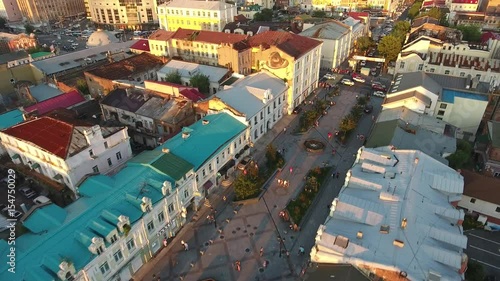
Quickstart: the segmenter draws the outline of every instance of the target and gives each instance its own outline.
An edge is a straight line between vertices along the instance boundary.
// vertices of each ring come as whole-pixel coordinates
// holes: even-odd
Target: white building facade
[[[144,29],[145,25],[158,23],[158,17],[156,11],[157,5],[156,1],[139,0],[132,5],[127,5],[125,2],[117,0],[88,0],[88,5],[92,21],[98,24],[105,25],[111,25],[116,27],[116,29],[126,29],[124,28],[139,30]]]

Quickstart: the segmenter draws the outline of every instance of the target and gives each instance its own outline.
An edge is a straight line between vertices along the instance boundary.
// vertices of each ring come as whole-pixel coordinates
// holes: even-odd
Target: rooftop
[[[101,104],[124,110],[130,112],[135,112],[151,98],[142,90],[134,89],[128,89],[118,88],[113,90],[105,96],[101,102]]]
[[[5,64],[12,61],[16,61],[16,60],[29,58],[29,54],[25,51],[24,50],[20,50],[20,51],[3,54],[0,55],[0,64]]]
[[[210,82],[214,82],[219,83],[230,71],[225,68],[206,65],[199,64],[188,62],[176,60],[171,60],[157,72],[167,74],[174,71],[179,71],[181,77],[185,77],[189,78],[198,73],[205,75],[209,77]]]
[[[353,266],[349,264],[317,264],[314,268],[310,268],[305,275],[306,281],[330,280],[328,279],[343,281],[367,281],[371,280]]]
[[[247,128],[247,126],[230,115],[226,113],[220,113],[206,116],[192,125],[183,129],[183,132],[178,134],[166,142],[156,150],[161,150],[166,147],[174,154],[186,160],[193,165],[195,171],[222,149],[232,140]],[[207,120],[209,124],[204,124]]]
[[[464,178],[464,195],[478,199],[498,205],[500,205],[500,179],[493,177],[482,175],[478,173],[472,171],[466,170],[462,170],[461,172]]]
[[[172,38],[172,36],[176,33],[172,31],[167,31],[162,29],[158,29],[147,38],[150,40],[156,40],[167,41]]]
[[[179,114],[184,106],[188,103],[185,101],[179,101],[175,99],[168,99],[155,96],[151,96],[139,109],[135,112],[136,114],[171,123],[176,123],[177,119],[178,116],[180,120],[186,116],[183,114]]]
[[[2,130],[11,127],[24,121],[23,114],[19,109],[13,109],[15,110],[8,111],[0,114],[0,130]]]
[[[60,158],[66,159],[76,154],[88,146],[84,131],[89,130],[93,127],[77,124],[72,124],[67,121],[58,120],[47,116],[43,116],[14,126],[4,130],[2,132],[17,139],[26,142]],[[104,138],[123,129],[122,127],[100,127]]]
[[[53,110],[60,108],[67,108],[78,104],[85,101],[85,98],[77,91],[75,90],[70,92],[53,97],[33,105],[25,108],[25,112],[30,113],[35,112],[39,115],[42,115]]]
[[[175,0],[159,5],[159,7],[178,8],[186,8],[194,10],[207,10],[224,11],[234,6],[235,5],[225,3],[224,1],[206,1],[186,0]]]
[[[336,21],[329,21],[324,23],[316,25],[312,27],[307,29],[299,34],[299,35],[307,37],[314,38],[332,40],[338,40],[350,33],[350,27],[342,22]]]
[[[54,55],[54,53],[50,52],[35,52],[37,53],[32,53],[31,56],[32,59],[35,60],[39,58],[51,55]]]
[[[307,37],[297,35],[289,32],[271,31],[267,31],[262,33],[254,35],[248,39],[250,46],[255,47],[262,46],[268,48],[271,46],[275,46],[282,51],[287,54],[297,59],[304,55],[313,49],[321,45],[322,43],[321,41],[312,39]]]
[[[404,107],[387,109],[381,112],[378,117],[371,134],[367,141],[366,146],[370,148],[385,146],[393,146],[401,150],[419,150],[441,162],[448,164],[447,160],[443,158],[443,154],[450,154],[456,152],[456,147],[455,128],[447,123],[434,117],[417,113]]]
[[[132,75],[143,73],[160,66],[164,64],[161,58],[152,55],[148,53],[142,53],[126,59],[108,64],[85,72],[104,79],[112,80],[125,79]]]
[[[176,186],[174,180],[182,177],[192,169],[191,165],[172,153],[151,155],[143,155],[155,152],[144,152],[128,162],[126,167],[113,176],[96,175],[88,178],[80,185],[79,190],[82,197],[64,209],[52,204],[38,208],[25,219],[24,224],[30,231],[16,238],[16,255],[16,275],[7,271],[8,265],[4,261],[0,266],[0,280],[10,280],[14,281],[31,280],[49,281],[53,280],[59,270],[58,264],[63,258],[69,260],[75,267],[77,272],[82,269],[92,260],[97,257],[88,250],[92,237],[102,238],[112,230],[116,229],[121,215],[129,218],[131,224],[137,222],[144,214],[141,210],[139,196],[150,198],[154,205],[164,198],[162,187],[165,182],[170,182],[175,190]],[[5,240],[0,240],[0,248],[4,248],[6,244]],[[106,241],[106,247],[110,246]]]
[[[488,121],[488,129],[489,137],[491,141],[492,146],[496,148],[500,148],[500,122],[496,121]]]
[[[64,93],[63,92],[54,86],[51,86],[47,84],[40,84],[35,86],[29,87],[29,92],[34,99],[38,102],[42,102],[60,95]]]
[[[259,72],[243,78],[237,81],[230,86],[226,86],[223,91],[219,91],[216,95],[216,97],[220,98],[223,102],[246,116],[247,120],[249,120],[264,108],[266,107],[266,103],[262,102],[265,98],[265,93],[269,88],[271,96],[267,99],[273,99],[285,91],[286,91],[287,87],[281,78],[280,79],[266,72]]]
[[[467,246],[467,238],[463,233],[463,229],[456,224],[464,218],[464,211],[452,207],[451,202],[460,201],[464,186],[463,177],[457,172],[420,151],[410,150],[392,150],[388,148],[370,149],[361,147],[358,152],[356,160],[352,168],[348,171],[345,183],[338,197],[332,203],[330,215],[317,231],[316,244],[311,253],[312,262],[338,264],[349,263],[359,267],[366,267],[391,271],[399,275],[400,272],[406,273],[408,280],[428,280],[428,275],[439,274],[442,280],[461,280],[460,270],[465,268],[463,261],[463,251]]]
[[[130,47],[130,49],[135,50],[143,51],[146,52],[150,52],[150,50],[149,43],[147,39],[140,39]]]
[[[86,43],[87,47],[96,47],[108,45],[114,43],[119,43],[120,39],[116,36],[117,32],[115,32],[104,30],[98,29],[98,30],[92,33],[89,37]]]
[[[224,44],[222,43],[233,44],[244,40],[248,37],[246,35],[230,33],[221,32],[209,31],[186,29],[179,28],[171,38],[179,40],[184,40],[214,44]]]
[[[87,57],[95,61],[105,60],[108,52],[114,53],[121,52],[125,56],[129,57],[126,53],[129,49],[136,41],[127,41],[122,43],[116,43],[103,46],[86,49],[79,51],[57,56],[43,60],[32,62],[32,65],[41,71],[46,75],[50,75],[67,70],[75,68],[82,67],[88,63],[84,62]]]
[[[19,34],[14,34],[10,33],[0,32],[0,39],[4,39],[13,40],[18,38],[19,36]]]

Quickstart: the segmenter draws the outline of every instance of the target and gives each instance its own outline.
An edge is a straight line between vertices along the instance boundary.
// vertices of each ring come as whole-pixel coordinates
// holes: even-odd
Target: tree
[[[272,21],[273,15],[273,11],[270,9],[265,8],[265,9],[262,10],[254,15],[254,20],[257,21]]]
[[[194,87],[198,88],[199,91],[203,93],[209,95],[210,85],[209,77],[205,75],[199,73],[197,74],[196,74],[190,78],[190,84]]]
[[[26,34],[30,34],[34,32],[35,28],[30,24],[28,23],[24,25],[25,31]]]
[[[176,70],[171,72],[166,75],[165,80],[168,82],[177,84],[182,85],[181,77],[180,73]]]
[[[76,82],[76,87],[79,91],[85,95],[90,95],[89,88],[87,84],[85,79],[79,78]]]
[[[479,26],[475,25],[459,25],[458,24],[457,29],[461,31],[463,35],[463,40],[471,42],[479,42],[481,37],[481,30]]]
[[[366,36],[361,36],[363,37],[358,38],[356,42],[357,49],[361,51],[362,52],[366,52],[372,45],[373,47],[373,41],[370,37]]]
[[[5,18],[1,17],[0,18],[0,29],[4,29],[6,28],[7,20]]]
[[[406,33],[410,31],[410,27],[411,27],[409,22],[407,21],[397,21],[394,26],[394,31],[402,32]]]
[[[467,270],[465,273],[465,279],[469,281],[483,281],[485,278],[485,274],[483,266],[477,262],[469,259],[468,263]]]
[[[419,14],[422,3],[421,1],[417,1],[419,2],[415,2],[411,7],[408,12],[408,17],[409,19],[413,19]]]
[[[392,35],[387,35],[380,40],[378,47],[378,52],[386,59],[386,63],[390,61],[395,61],[397,58],[399,53],[400,53],[402,46],[402,41],[398,38]]]
[[[431,8],[428,12],[420,14],[419,17],[426,16],[428,16],[434,18],[438,20],[440,20],[442,16],[442,14],[439,8],[433,7],[435,8]]]
[[[326,17],[326,13],[324,11],[316,10],[317,11],[313,11],[312,16],[318,18],[324,18]]]
[[[465,167],[470,161],[472,153],[472,145],[468,142],[464,140],[458,140],[457,143],[457,148],[455,152],[446,158],[449,162],[449,166],[454,169],[460,169]]]

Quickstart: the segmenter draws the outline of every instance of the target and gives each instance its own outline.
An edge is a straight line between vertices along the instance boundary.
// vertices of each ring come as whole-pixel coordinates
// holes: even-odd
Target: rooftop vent
[[[206,119],[203,119],[202,122],[203,125],[206,125],[210,123],[210,121]]]
[[[334,242],[334,245],[338,246],[342,248],[346,249],[349,243],[349,239],[345,237],[338,235],[340,236],[337,236]]]
[[[390,226],[388,225],[381,225],[380,228],[380,233],[384,234],[388,234],[390,230]]]
[[[429,271],[428,278],[427,280],[430,281],[440,281],[441,279],[441,275],[439,273],[431,271]]]
[[[188,132],[183,132],[182,134],[182,138],[185,139],[189,138],[190,137],[190,133]]]
[[[407,219],[405,218],[403,218],[401,224],[401,228],[404,229],[406,228],[407,224]]]
[[[404,246],[404,242],[400,240],[396,239],[395,239],[393,243],[393,245],[399,247],[399,248],[403,248]]]
[[[358,231],[357,233],[357,237],[356,235],[357,239],[362,239],[363,237],[363,232],[362,231]]]

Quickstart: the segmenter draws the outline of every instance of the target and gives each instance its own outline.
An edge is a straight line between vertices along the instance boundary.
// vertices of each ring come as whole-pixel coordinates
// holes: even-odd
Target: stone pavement
[[[298,126],[298,118],[294,115],[286,116],[276,124],[274,128],[259,140],[252,149],[251,153],[258,162],[264,160],[266,147],[270,142],[279,149],[286,148],[285,158],[287,162],[282,173],[275,176],[291,182],[288,188],[279,187],[274,179],[263,197],[257,204],[241,206],[230,203],[232,188],[224,189],[220,188],[208,198],[211,204],[217,211],[216,225],[204,219],[211,211],[206,205],[199,209],[198,222],[190,222],[181,229],[176,238],[151,261],[144,265],[134,277],[134,280],[152,280],[152,275],[160,276],[162,280],[200,280],[211,278],[218,280],[296,280],[304,266],[308,261],[308,254],[314,243],[314,238],[319,224],[323,223],[328,213],[328,206],[338,193],[347,170],[352,166],[354,155],[362,144],[354,135],[346,146],[340,146],[334,141],[330,142],[331,146],[322,153],[308,153],[303,148],[303,142],[307,139],[314,138],[327,142],[326,135],[336,129],[341,118],[347,114],[356,102],[355,94],[362,89],[351,88],[343,88],[342,95],[334,98],[336,105],[330,108],[328,114],[321,119],[319,128],[313,129],[303,135],[294,135],[290,133]],[[326,164],[336,166],[336,170],[341,174],[339,178],[331,178],[320,191],[313,205],[317,207],[310,211],[300,232],[294,232],[289,229],[289,225],[280,219],[278,214],[301,189],[304,183],[303,179],[309,169]],[[363,117],[359,125],[356,133],[367,134],[372,124],[371,117]],[[234,264],[238,259],[241,263],[241,272],[235,271]],[[301,245],[306,249],[306,255],[298,255],[298,250]],[[181,239],[188,243],[189,249],[185,251],[180,243]],[[282,248],[278,236],[283,237],[286,250]],[[374,105],[380,104],[382,100],[371,98]],[[336,147],[337,153],[332,157],[331,148]],[[258,253],[261,246],[264,250],[262,256]],[[221,200],[223,194],[227,197],[227,201]],[[289,172],[289,167],[293,167],[293,173]],[[325,93],[321,91],[319,98]],[[375,105],[375,111],[380,109]],[[285,133],[283,127],[288,127]]]

